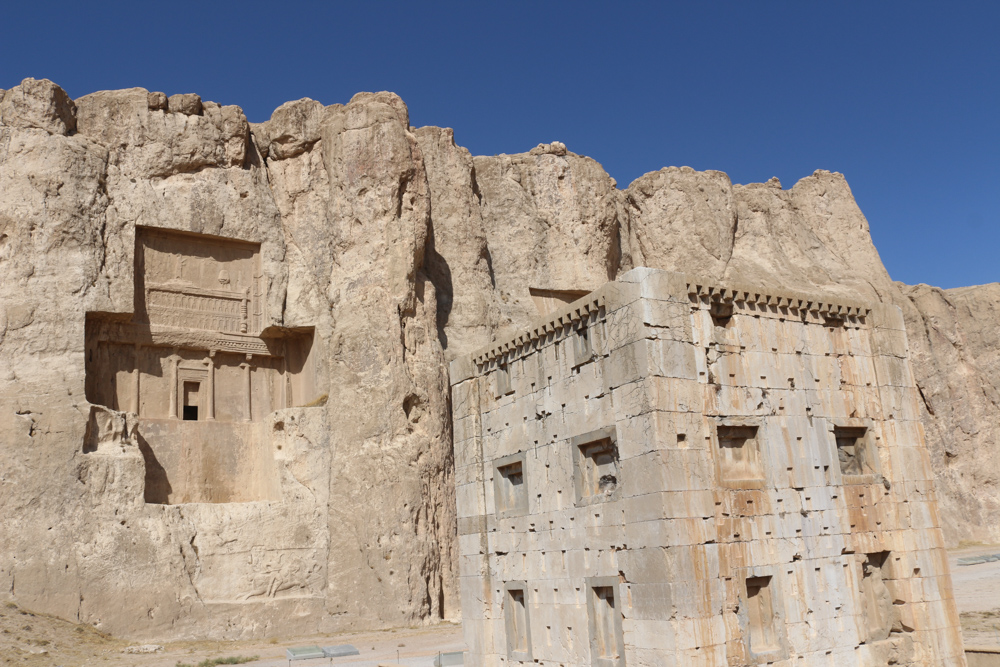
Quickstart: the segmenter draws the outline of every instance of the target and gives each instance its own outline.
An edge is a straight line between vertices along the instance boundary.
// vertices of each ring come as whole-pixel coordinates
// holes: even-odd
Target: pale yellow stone
[[[883,310],[869,323],[870,307],[817,293],[811,298],[767,288],[740,288],[641,268],[626,273],[621,282],[639,286],[640,299],[623,303],[610,298],[621,286],[611,282],[580,301],[564,315],[546,315],[472,353],[473,370],[454,377],[454,395],[494,397],[452,405],[455,424],[463,424],[463,438],[455,442],[457,459],[476,462],[456,498],[463,528],[462,593],[464,630],[472,664],[543,661],[570,666],[637,664],[760,664],[799,660],[820,666],[836,655],[852,664],[874,665],[890,659],[909,665],[934,665],[963,652],[952,594],[939,512],[933,495],[933,461],[916,423],[919,400],[907,357],[882,352],[906,350],[905,333],[878,325],[894,319]],[[681,304],[687,296],[686,310],[669,318],[682,337],[661,341],[648,301]],[[548,383],[509,381],[521,369],[543,366],[551,376]],[[805,339],[816,354],[795,354],[795,341]],[[612,388],[610,402],[592,402],[590,395],[606,395],[605,383]],[[632,326],[628,335],[607,334],[610,329]],[[729,308],[718,309],[720,297],[729,294]]]
[[[249,637],[420,623],[459,616],[455,464],[470,485],[476,455],[452,451],[481,427],[449,416],[476,403],[490,409],[501,403],[490,388],[449,393],[446,361],[452,360],[452,382],[475,375],[467,354],[510,330],[523,331],[541,314],[567,315],[574,300],[620,276],[625,280],[606,291],[609,325],[592,343],[601,356],[627,342],[666,349],[692,336],[694,358],[655,364],[663,375],[641,387],[611,384],[587,367],[567,389],[571,421],[592,430],[610,403],[629,421],[669,411],[684,417],[690,446],[707,446],[700,414],[726,402],[761,416],[778,409],[800,419],[845,404],[845,392],[791,391],[845,378],[860,416],[880,419],[879,399],[865,389],[880,382],[871,364],[837,358],[857,354],[859,341],[847,338],[841,351],[799,321],[778,326],[780,307],[761,315],[758,334],[716,340],[707,311],[696,320],[679,316],[688,295],[674,293],[639,312],[626,307],[676,281],[667,274],[624,272],[640,266],[678,270],[737,283],[898,305],[878,325],[899,332],[905,319],[913,373],[899,374],[892,361],[904,353],[898,334],[874,350],[894,392],[883,401],[917,426],[895,427],[911,444],[925,431],[947,539],[999,539],[992,444],[997,438],[997,295],[994,286],[944,291],[890,282],[843,176],[820,171],[784,191],[776,183],[736,186],[722,173],[668,167],[620,189],[598,163],[552,141],[524,154],[473,157],[444,128],[411,128],[403,100],[390,93],[362,93],[343,106],[301,100],[283,105],[264,123],[250,124],[240,108],[138,89],[96,92],[73,101],[54,83],[29,79],[0,94],[0,462],[7,520],[0,527],[0,588],[28,607],[138,638]],[[274,463],[228,478],[226,494],[247,493],[248,502],[160,505],[145,502],[146,473],[141,441],[127,428],[100,427],[97,451],[83,452],[89,423],[110,408],[117,423],[130,424],[129,369],[114,369],[119,410],[88,400],[86,314],[128,318],[136,309],[136,229],[153,228],[259,244],[261,331],[315,330],[317,405],[269,411],[251,426],[253,447],[269,446]],[[551,444],[566,436],[562,406],[550,393],[521,408],[488,446],[510,451],[514,437]],[[698,383],[729,363],[703,353],[714,341],[724,356],[738,348],[785,355],[772,369],[739,365],[740,385],[723,383],[717,395],[703,396]],[[514,392],[560,388],[558,367],[576,352],[547,348],[541,366],[511,369]],[[789,479],[817,484],[810,461],[793,461]],[[282,435],[264,433],[289,410]],[[306,564],[286,555],[303,548],[310,554]],[[173,467],[195,480],[198,467]],[[672,500],[671,511],[699,512]]]

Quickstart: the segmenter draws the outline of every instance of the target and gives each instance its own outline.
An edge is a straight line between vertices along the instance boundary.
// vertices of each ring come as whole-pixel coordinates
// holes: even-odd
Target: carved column
[[[241,316],[240,333],[248,333],[248,308],[250,296],[250,289],[246,288],[241,300],[240,311]]]
[[[141,347],[138,343],[134,347],[134,353],[135,361],[133,375],[134,373],[133,400],[133,407],[136,414],[138,417],[140,410],[140,369]]]
[[[287,361],[288,355],[287,339],[283,341],[282,348],[281,368],[279,377],[282,395],[282,408],[290,408],[290,393],[288,383],[288,365]]]
[[[210,349],[207,361],[207,373],[206,420],[215,420],[215,367],[214,358],[216,351]]]
[[[243,369],[245,389],[245,421],[251,421],[251,395],[252,391],[251,374],[251,367],[250,362],[252,358],[252,354],[247,354],[245,362],[239,365]]]
[[[178,363],[177,348],[173,348],[173,353],[169,359],[170,365],[170,379],[169,402],[169,417],[176,419],[178,415],[178,385],[177,373]]]

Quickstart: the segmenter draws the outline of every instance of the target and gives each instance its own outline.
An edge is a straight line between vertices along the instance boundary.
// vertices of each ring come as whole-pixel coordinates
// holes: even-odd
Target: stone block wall
[[[930,467],[901,314],[895,307],[839,303],[820,297],[709,283],[674,273],[640,268],[451,366],[463,624],[473,664],[610,665],[889,664],[964,665],[964,659]]]

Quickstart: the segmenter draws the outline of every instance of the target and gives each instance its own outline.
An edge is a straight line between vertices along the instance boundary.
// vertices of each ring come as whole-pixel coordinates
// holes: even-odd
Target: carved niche
[[[86,377],[88,401],[139,416],[138,438],[146,463],[146,501],[159,503],[230,502],[279,499],[273,453],[262,423],[269,413],[314,401],[315,377],[311,329],[288,329],[269,325],[266,313],[266,279],[261,270],[259,243],[176,231],[136,227],[134,313],[88,313],[86,324]]]

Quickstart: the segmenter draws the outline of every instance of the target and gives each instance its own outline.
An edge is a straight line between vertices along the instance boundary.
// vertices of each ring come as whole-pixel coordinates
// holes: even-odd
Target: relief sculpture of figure
[[[272,592],[278,585],[279,569],[275,567],[273,554],[265,554],[259,547],[251,550],[247,561],[255,571],[251,578],[250,589],[237,599],[246,600],[256,597],[272,597]],[[281,554],[278,554],[277,559],[280,568]]]
[[[252,575],[250,589],[237,599],[244,600],[257,597],[275,598],[277,593],[297,588],[306,588],[304,567],[302,562],[295,558],[285,561],[285,554],[265,553],[259,550],[252,550],[248,558],[248,563],[257,571]]]

